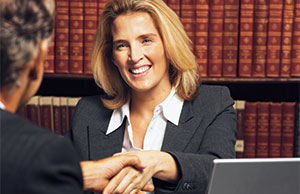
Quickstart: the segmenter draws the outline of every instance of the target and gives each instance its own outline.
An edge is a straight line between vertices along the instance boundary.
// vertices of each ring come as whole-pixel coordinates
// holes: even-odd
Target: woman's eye
[[[145,39],[144,38],[143,43],[150,43],[152,41],[149,39]]]
[[[126,47],[126,45],[124,44],[120,44],[116,46],[117,49],[121,49]]]

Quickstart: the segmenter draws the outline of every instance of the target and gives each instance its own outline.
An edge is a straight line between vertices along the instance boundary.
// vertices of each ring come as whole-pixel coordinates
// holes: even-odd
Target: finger
[[[146,184],[143,188],[142,190],[147,192],[151,192],[154,191],[155,188],[153,184]]]
[[[112,178],[106,186],[103,191],[104,194],[113,193],[113,191],[115,191],[118,186],[123,179],[126,175],[128,173],[129,169],[125,168],[123,169],[116,175]]]
[[[133,166],[138,169],[142,169],[146,168],[146,165],[142,163],[138,157],[139,156],[131,155],[120,155],[116,157],[121,157],[119,158],[123,161],[123,165],[126,166]]]
[[[141,172],[131,167],[130,170],[122,180],[122,181],[115,190],[114,192],[117,193],[127,194],[134,193],[136,194],[137,193],[141,190],[143,185],[139,184],[143,181],[139,180],[142,178],[141,173]]]

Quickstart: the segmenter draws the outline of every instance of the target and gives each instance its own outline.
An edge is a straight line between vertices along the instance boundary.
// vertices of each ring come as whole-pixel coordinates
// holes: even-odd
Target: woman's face
[[[136,12],[120,15],[114,20],[112,28],[113,44],[113,62],[117,67],[123,79],[134,92],[146,92],[152,90],[158,91],[171,88],[168,70],[169,68],[165,54],[163,43],[158,31],[152,19],[148,13],[142,12]]]

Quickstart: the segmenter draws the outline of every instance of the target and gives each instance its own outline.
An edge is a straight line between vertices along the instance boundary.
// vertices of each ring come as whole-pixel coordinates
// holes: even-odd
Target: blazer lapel
[[[164,139],[161,151],[184,151],[184,150],[186,146],[189,142],[196,130],[200,124],[203,118],[203,113],[202,113],[196,117],[193,110],[192,103],[191,101],[185,101],[185,103],[183,107],[178,126],[177,126],[172,123],[168,121],[167,125]]]
[[[109,119],[99,128],[95,129],[91,129],[87,128],[87,131],[89,139],[89,146],[88,144],[89,150],[89,156],[90,160],[96,160],[101,159],[112,156],[112,155],[116,153],[121,152],[122,148],[124,134],[125,124],[127,122],[123,122],[123,123],[118,129],[111,133],[107,135],[106,135]]]

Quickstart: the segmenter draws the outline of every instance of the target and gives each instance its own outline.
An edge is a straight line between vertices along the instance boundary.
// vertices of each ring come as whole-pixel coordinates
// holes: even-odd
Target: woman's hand
[[[151,187],[152,186],[152,191],[154,188],[152,185],[145,186],[149,181],[152,177],[160,178],[159,179],[172,182],[177,181],[177,173],[178,175],[176,163],[173,157],[169,154],[165,152],[157,151],[149,151],[134,151],[123,153],[119,153],[114,155],[131,155],[138,156],[142,163],[146,165],[146,168],[138,170],[138,169],[129,166],[124,168],[114,177],[111,180],[105,188],[103,192],[105,194],[121,193],[128,194],[132,194],[139,193],[144,187],[150,191]]]

